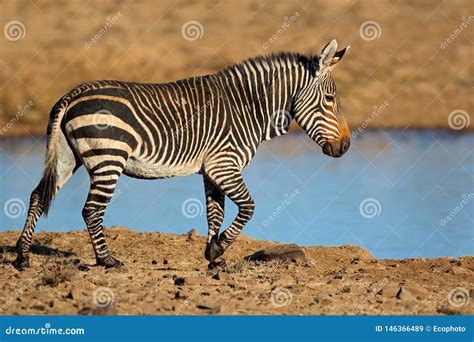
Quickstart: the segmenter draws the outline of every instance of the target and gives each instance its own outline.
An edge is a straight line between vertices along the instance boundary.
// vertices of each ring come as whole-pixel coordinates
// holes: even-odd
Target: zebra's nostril
[[[322,150],[323,148],[323,153],[327,155],[331,156],[333,155],[333,151],[332,146],[329,142],[327,142],[323,145]]]
[[[349,149],[350,145],[350,140],[345,138],[343,138],[341,146],[341,152],[344,153]]]

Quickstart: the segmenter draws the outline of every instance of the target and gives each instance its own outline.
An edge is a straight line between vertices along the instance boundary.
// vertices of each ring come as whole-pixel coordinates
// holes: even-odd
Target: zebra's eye
[[[328,102],[333,102],[334,100],[334,96],[329,94],[326,94],[325,96],[325,100]]]

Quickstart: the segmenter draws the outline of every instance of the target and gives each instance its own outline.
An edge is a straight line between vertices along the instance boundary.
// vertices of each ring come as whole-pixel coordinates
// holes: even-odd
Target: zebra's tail
[[[58,174],[57,176],[58,146],[58,138],[62,120],[66,111],[68,103],[64,99],[55,104],[51,111],[49,120],[47,133],[48,137],[47,147],[45,159],[45,168],[40,182],[42,205],[43,203],[44,214],[47,215],[53,199],[56,193]]]

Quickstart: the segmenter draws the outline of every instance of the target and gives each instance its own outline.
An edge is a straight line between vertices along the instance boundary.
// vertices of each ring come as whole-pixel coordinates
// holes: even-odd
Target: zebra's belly
[[[173,165],[173,166],[157,164],[141,160],[134,157],[129,157],[124,173],[125,174],[132,177],[146,179],[154,179],[167,178],[179,176],[184,176],[194,174],[199,172],[203,163],[199,160],[198,160],[180,165]]]

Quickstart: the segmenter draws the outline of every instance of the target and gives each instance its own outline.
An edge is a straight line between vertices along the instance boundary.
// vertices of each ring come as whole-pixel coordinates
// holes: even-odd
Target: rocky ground
[[[0,232],[0,314],[121,314],[222,314],[287,314],[298,315],[373,314],[377,315],[408,314],[439,315],[474,314],[473,296],[474,272],[474,257],[428,259],[376,260],[365,250],[356,246],[326,247],[301,247],[256,240],[242,235],[226,253],[227,265],[225,269],[209,271],[203,255],[204,238],[193,231],[184,235],[138,232],[116,226],[106,230],[111,249],[125,264],[124,268],[107,270],[96,266],[87,232],[49,233],[42,232],[36,236],[31,257],[31,268],[18,272],[11,263],[15,256],[14,247],[19,232]]]

